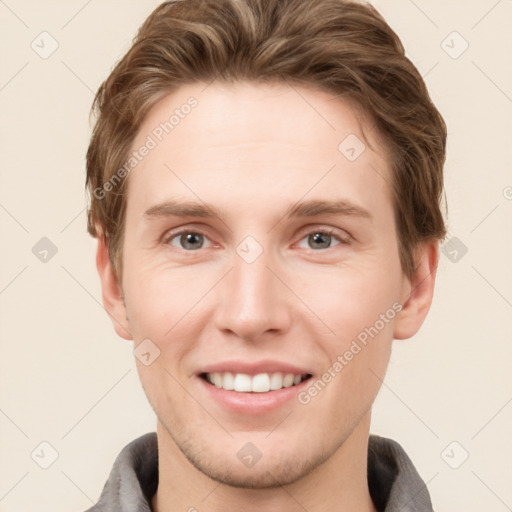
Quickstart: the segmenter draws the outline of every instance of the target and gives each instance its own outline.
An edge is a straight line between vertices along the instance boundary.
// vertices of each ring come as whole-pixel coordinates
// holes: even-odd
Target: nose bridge
[[[219,306],[217,310],[217,324],[219,328],[224,330],[228,329],[244,339],[254,339],[269,330],[281,330],[286,329],[289,316],[286,292],[283,286],[268,267],[273,268],[274,264],[271,251],[264,249],[253,237],[248,237],[236,247],[231,260],[232,268],[223,283]]]

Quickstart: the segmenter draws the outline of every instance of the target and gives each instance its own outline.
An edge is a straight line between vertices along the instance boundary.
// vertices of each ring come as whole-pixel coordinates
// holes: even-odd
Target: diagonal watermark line
[[[317,186],[319,182],[323,180],[332,170],[336,165],[337,164],[333,164],[329,170],[321,177],[319,178],[317,182],[312,185],[299,199],[299,200],[295,202],[293,206],[296,206],[313,188]],[[273,230],[275,226],[281,222],[284,218],[286,216],[282,216],[267,232],[268,233]]]
[[[182,316],[164,335],[164,337],[168,335],[169,332],[175,328],[178,323],[182,321],[185,316],[194,308],[195,308],[200,301],[202,301],[205,296],[227,275],[233,268],[232,266],[227,272],[212,285],[208,291],[204,293],[204,295],[197,300],[197,302],[190,307],[188,311],[185,312]]]
[[[206,204],[197,194],[197,193],[192,190],[192,188],[187,185],[182,178],[179,177],[176,173],[176,172],[171,169],[168,164],[164,163],[164,166],[171,172],[175,175],[177,179],[179,179],[184,186],[193,194],[194,194],[201,203],[206,206]],[[224,224],[228,230],[232,233],[232,229],[220,218],[216,216],[215,216],[218,220]]]
[[[0,91],[1,91],[17,76],[29,63],[29,61],[28,61],[9,79],[1,88],[0,86]]]
[[[2,294],[17,278],[27,269],[29,265],[27,265],[8,283],[1,291],[0,289],[0,294]]]
[[[371,163],[368,163],[368,164],[374,171],[377,174],[391,187],[393,185],[389,182],[390,181],[386,179],[383,174],[376,169]]]
[[[61,28],[61,30],[65,28],[83,9],[93,0],[89,0],[70,18]]]
[[[490,283],[488,279],[486,279],[472,264],[471,266],[476,273],[496,292],[508,305],[512,307],[512,303],[508,301],[506,297],[505,297]]]
[[[30,473],[28,472],[27,472],[3,495],[0,499],[1,502],[17,485]]]
[[[394,396],[422,423],[435,437],[439,439],[439,437],[421,418],[417,413],[398,396],[375,372],[369,368],[369,370]]]
[[[427,15],[414,1],[415,0],[409,0],[409,2],[415,6],[436,28],[439,28],[439,26],[434,22],[432,18]]]
[[[425,72],[422,76],[423,80],[424,79],[438,66],[439,62],[438,60],[427,72]]]
[[[103,309],[111,319],[117,323],[128,335],[132,334],[125,328],[121,322],[120,322],[113,316],[109,313],[101,302],[96,299],[92,293],[88,291],[82,283],[79,282],[77,278],[62,265],[61,266],[62,268],[88,295]]]
[[[429,479],[428,482],[424,483],[423,484],[413,496],[401,507],[399,512],[403,510],[407,511],[412,510],[406,506],[415,499],[417,495],[425,489],[427,489],[429,484],[430,484],[439,473],[440,472],[438,472],[434,474],[434,476]]]
[[[219,482],[208,494],[200,501],[203,502],[222,484]]]
[[[29,436],[13,421],[1,408],[0,411],[15,427],[28,439],[29,439]]]
[[[495,208],[485,216],[470,232],[470,234],[474,232],[491,214],[499,207],[499,204],[495,206]]]
[[[472,470],[471,471],[475,476],[491,493],[510,511],[512,511],[512,508],[509,507],[496,493],[496,492],[491,489],[476,473]]]
[[[78,218],[82,213],[85,209],[85,206],[64,228],[59,232],[62,233]]]
[[[266,438],[268,438],[283,422],[295,411],[293,410],[292,410],[268,433],[265,437]]]
[[[131,372],[130,368],[121,378],[117,380],[113,386],[94,404],[62,437],[61,440],[65,438],[71,431],[75,429],[78,424],[103,400],[127,375]]]
[[[299,297],[281,278],[268,266],[265,267],[269,270],[289,289],[299,300],[319,321],[334,335],[336,335],[336,334],[318,315]]]
[[[505,93],[492,78],[491,78],[473,61],[471,61],[474,66],[494,85],[512,104],[512,98]]]
[[[30,28],[29,27],[16,13],[12,8],[8,6],[4,0],[0,0],[0,3],[4,5],[26,28]]]
[[[87,84],[70,68],[65,62],[61,60],[61,62],[77,79],[94,95],[95,93],[91,87]]]
[[[284,79],[293,90],[311,107],[334,131],[336,131],[335,127],[311,104],[290,82],[289,82],[286,78]]]
[[[501,412],[512,400],[512,398],[511,398],[482,426],[472,437],[471,440],[472,440],[484,430]]]
[[[63,471],[61,469],[61,473],[78,489],[95,507],[92,510],[97,509],[101,512],[102,512],[102,509],[96,504],[95,503],[78,485]]]
[[[13,214],[11,214],[0,202],[0,207],[19,225],[26,233],[30,233]]]
[[[206,409],[181,383],[165,368],[164,369],[175,382],[194,400],[212,419],[231,437],[233,438],[232,434]]]
[[[207,88],[215,82],[217,78],[220,74],[220,71],[214,78],[213,80],[212,80],[208,83],[207,84],[201,91],[202,92],[204,92],[206,89]]]
[[[482,22],[501,2],[503,0],[498,0],[495,5],[490,8],[475,24],[471,27],[471,31],[472,30]]]

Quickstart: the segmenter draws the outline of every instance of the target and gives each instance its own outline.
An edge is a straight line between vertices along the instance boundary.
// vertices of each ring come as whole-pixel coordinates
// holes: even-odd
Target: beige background
[[[130,343],[117,337],[101,304],[100,288],[94,262],[95,242],[85,231],[84,159],[90,132],[88,113],[93,94],[118,58],[127,50],[138,26],[159,1],[74,0],[66,1],[5,0],[0,2],[2,65],[0,71],[0,223],[2,246],[0,272],[0,452],[0,511],[83,511],[96,501],[119,450],[138,435],[155,430],[156,420],[139,384]],[[421,332],[409,341],[396,341],[388,374],[375,404],[372,432],[397,439],[409,454],[429,488],[436,512],[452,510],[499,512],[512,509],[512,466],[511,457],[512,381],[509,368],[512,357],[512,175],[511,171],[512,99],[512,2],[508,0],[375,0],[375,4],[402,38],[408,54],[426,78],[431,94],[449,125],[449,150],[446,172],[449,235],[454,238],[440,261],[435,302]],[[45,263],[39,260],[31,250],[42,237],[48,237],[59,251]],[[30,47],[33,40],[39,52],[51,50],[51,36],[38,36],[46,30],[60,46],[45,60]],[[59,456],[46,470],[39,465],[51,462],[51,448],[41,442],[50,443]],[[461,258],[461,244],[468,248]],[[470,47],[455,59],[466,44]],[[466,452],[470,457],[459,466]]]

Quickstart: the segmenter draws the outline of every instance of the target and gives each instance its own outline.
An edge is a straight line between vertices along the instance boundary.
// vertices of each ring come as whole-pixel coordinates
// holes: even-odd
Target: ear
[[[419,245],[415,253],[415,261],[416,265],[412,281],[404,276],[401,298],[402,310],[396,315],[393,334],[394,339],[406,339],[412,337],[419,330],[425,319],[430,308],[433,297],[435,280],[439,256],[439,245],[437,240],[427,240]]]
[[[98,242],[96,258],[96,265],[99,275],[101,283],[102,291],[103,304],[113,323],[114,329],[119,336],[127,340],[133,339],[130,331],[122,289],[118,281],[109,257],[108,248],[104,235],[98,236]]]

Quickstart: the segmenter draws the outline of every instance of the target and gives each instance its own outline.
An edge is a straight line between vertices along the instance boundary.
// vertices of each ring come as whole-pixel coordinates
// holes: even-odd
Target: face
[[[331,457],[367,417],[385,374],[394,335],[411,335],[425,317],[418,313],[403,332],[407,308],[403,308],[411,288],[400,267],[390,185],[391,175],[385,149],[367,118],[351,103],[318,90],[279,84],[256,85],[248,83],[230,85],[197,83],[184,86],[159,101],[146,117],[132,148],[145,155],[130,173],[123,253],[122,300],[107,299],[118,333],[147,355],[136,361],[142,385],[166,435],[197,469],[222,483],[257,488],[294,482]]]

